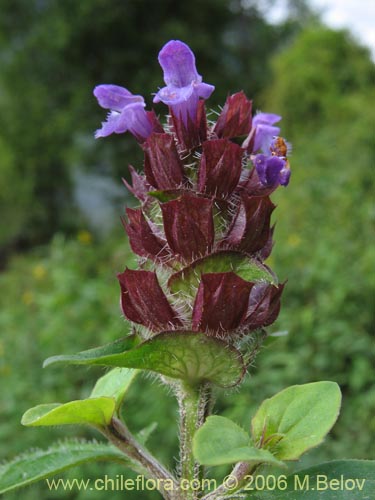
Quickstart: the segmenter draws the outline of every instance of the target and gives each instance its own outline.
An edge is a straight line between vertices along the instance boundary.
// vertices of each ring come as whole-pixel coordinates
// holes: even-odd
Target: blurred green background
[[[10,458],[31,447],[47,447],[52,441],[69,436],[100,438],[84,428],[24,429],[19,422],[25,409],[40,403],[69,401],[87,396],[97,377],[104,372],[98,368],[41,368],[42,360],[51,355],[87,349],[123,336],[128,330],[119,310],[116,274],[134,263],[119,221],[125,206],[134,203],[121,184],[120,176],[127,176],[128,162],[140,168],[142,156],[132,137],[125,135],[94,141],[93,132],[105,115],[92,96],[92,88],[99,83],[116,83],[144,95],[151,106],[152,94],[163,82],[156,55],[168,39],[183,39],[196,52],[198,70],[216,89],[208,104],[217,111],[227,94],[243,89],[254,101],[254,108],[283,115],[282,132],[293,144],[291,185],[275,194],[276,245],[269,262],[282,280],[288,278],[282,311],[272,330],[289,330],[289,335],[261,352],[241,389],[218,396],[217,410],[246,427],[258,403],[288,385],[326,379],[339,382],[344,396],[340,419],[324,445],[306,455],[304,464],[336,458],[373,458],[375,395],[371,329],[374,303],[374,240],[371,229],[375,212],[372,201],[374,149],[374,70],[370,55],[348,32],[328,29],[304,0],[290,0],[286,20],[270,25],[264,14],[271,1],[214,0],[179,2],[168,0],[0,0],[0,214],[0,460]],[[159,426],[150,439],[150,448],[173,468],[177,454],[176,407],[172,397],[151,377],[140,378],[129,393],[125,409],[130,428],[137,430],[154,420]],[[22,498],[102,499],[103,492],[49,491],[43,482],[22,491]],[[87,478],[128,472],[106,463],[67,472],[61,477]],[[126,492],[125,498],[159,498],[157,494]],[[114,499],[124,497],[124,492],[107,492]],[[9,499],[17,499],[17,493],[5,495]]]

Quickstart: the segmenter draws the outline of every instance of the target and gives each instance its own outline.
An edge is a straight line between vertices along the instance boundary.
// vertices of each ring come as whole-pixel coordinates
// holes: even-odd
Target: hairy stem
[[[170,500],[175,500],[179,499],[178,493],[179,487],[178,483],[172,474],[153,456],[139,443],[136,440],[123,422],[116,418],[113,418],[111,424],[102,433],[118,448],[133,461],[138,465],[137,471],[157,481],[157,487],[165,499]]]
[[[227,481],[219,486],[218,488],[204,496],[201,500],[217,500],[224,499],[226,496],[231,495],[238,491],[246,485],[249,481],[249,476],[253,474],[257,466],[255,466],[246,462],[238,462],[235,466],[230,474],[230,480],[228,480],[229,476],[227,476]]]
[[[196,431],[204,422],[209,411],[210,389],[209,383],[194,387],[182,383],[178,395],[180,410],[180,461],[181,471],[180,486],[182,491],[184,491],[184,499],[189,500],[196,500],[198,497],[198,491],[194,491],[201,480],[203,476],[203,471],[193,456],[192,443],[193,437]]]

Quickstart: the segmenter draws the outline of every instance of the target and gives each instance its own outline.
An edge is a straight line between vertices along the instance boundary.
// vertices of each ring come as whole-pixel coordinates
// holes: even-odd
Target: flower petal
[[[260,150],[267,154],[268,151],[274,136],[277,136],[280,132],[280,128],[265,124],[260,124],[256,126],[255,137],[254,141],[253,152],[256,152]]]
[[[199,97],[208,98],[214,90],[213,86],[202,82],[202,77],[197,73],[194,54],[188,46],[182,42],[177,40],[172,40],[163,47],[159,54],[159,62],[164,72],[164,80],[167,87],[161,88],[154,98],[154,102],[162,102],[170,107],[176,119],[182,121],[185,127],[189,127],[189,119],[195,126],[197,119]]]
[[[171,85],[164,87],[158,91],[153,100],[156,103],[160,101],[169,106],[171,106],[182,103],[188,100],[192,95],[195,91],[193,84],[189,84],[189,85],[182,87],[173,86]]]
[[[159,53],[158,60],[164,72],[164,82],[169,86],[184,87],[191,84],[194,81],[202,82],[202,80],[196,69],[195,60],[195,56],[189,47],[184,43],[178,40],[172,40],[165,44]]]
[[[269,148],[272,141],[273,137],[279,135],[280,129],[279,127],[275,127],[274,124],[281,120],[282,117],[280,115],[269,113],[263,113],[261,112],[256,114],[253,118],[253,126],[255,129],[255,136],[253,148],[253,153],[262,150],[264,153],[268,153]]]
[[[254,163],[260,180],[262,184],[268,187],[275,186],[279,184],[279,176],[281,171],[284,167],[286,162],[282,158],[275,156],[267,157],[262,154],[260,154],[255,157]]]
[[[288,163],[286,163],[286,164],[281,170],[279,176],[279,181],[280,185],[286,186],[289,184],[291,173],[291,171],[288,165]]]
[[[277,187],[277,185],[273,186],[266,186],[260,181],[259,176],[255,167],[252,168],[252,169],[246,172],[242,180],[240,180],[237,191],[240,192],[245,192],[249,196],[269,196]]]
[[[97,99],[100,106],[104,108],[120,112],[126,105],[134,103],[139,102],[144,104],[144,100],[142,96],[138,95],[134,95],[129,91],[127,89],[120,86],[108,84],[101,84],[103,85],[96,86],[93,92],[94,95]]]
[[[208,330],[217,333],[233,330],[239,327],[247,312],[249,300],[249,295],[254,283],[245,281],[233,272],[226,272],[224,273],[216,273],[202,274],[200,283],[193,310],[193,329],[203,331]]]
[[[102,127],[95,132],[95,138],[99,138],[108,136],[112,134],[113,133],[120,133],[116,131],[119,130],[121,124],[120,123],[120,113],[113,111],[108,114],[106,122],[102,122]],[[121,132],[125,132],[127,130],[126,128]],[[124,124],[121,125],[124,126]]]
[[[204,99],[208,99],[211,95],[215,89],[215,86],[202,82],[201,83],[195,84],[195,90],[199,97],[203,98]]]
[[[276,156],[272,156],[268,157],[262,154],[258,154],[253,161],[260,181],[265,187],[276,187],[281,184],[285,186],[289,183],[290,175],[290,171],[287,160],[283,158]]]
[[[260,124],[273,125],[282,119],[282,117],[281,116],[276,114],[259,112],[254,116],[253,121],[253,126],[257,126]]]
[[[214,230],[212,209],[213,201],[209,199],[189,194],[185,194],[175,200],[161,204],[165,234],[170,248],[175,253],[181,256],[184,260],[189,261],[204,255],[208,253],[212,248],[214,240]]]
[[[121,289],[121,304],[124,314],[129,320],[143,325],[153,330],[166,329],[176,326],[181,326],[181,322],[176,313],[172,308],[159,284],[155,273],[148,271],[127,269],[122,273],[118,274],[118,277]]]

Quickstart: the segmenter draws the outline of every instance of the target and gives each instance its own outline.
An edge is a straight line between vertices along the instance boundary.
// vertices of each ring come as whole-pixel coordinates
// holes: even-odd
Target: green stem
[[[180,486],[184,500],[197,500],[199,491],[194,491],[204,475],[200,466],[195,460],[193,455],[192,444],[193,437],[197,429],[204,423],[209,407],[209,401],[210,389],[208,384],[203,384],[199,386],[195,387],[182,383],[178,395],[180,410],[180,465],[181,469]]]
[[[249,476],[254,474],[257,468],[257,465],[252,465],[246,462],[238,462],[235,466],[230,474],[231,479],[228,483],[224,483],[220,485],[217,489],[211,492],[204,496],[201,500],[218,500],[223,499],[227,496],[230,496],[239,491],[249,482]]]
[[[111,424],[104,430],[102,430],[103,434],[117,447],[135,463],[134,470],[156,480],[159,490],[165,499],[170,500],[176,500],[179,498],[178,493],[179,486],[176,480],[170,472],[135,439],[123,422],[116,418],[113,418]]]

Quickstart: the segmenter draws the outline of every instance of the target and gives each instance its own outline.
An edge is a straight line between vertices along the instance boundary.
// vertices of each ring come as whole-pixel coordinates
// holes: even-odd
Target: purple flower
[[[198,103],[200,97],[206,99],[210,96],[214,89],[214,86],[202,82],[202,77],[197,73],[194,54],[186,44],[177,40],[171,40],[161,49],[158,58],[160,64],[164,72],[164,80],[167,85],[158,91],[154,98],[154,102],[162,102],[170,107],[175,115],[182,120],[186,125],[189,117],[194,123],[196,118]]]
[[[253,121],[253,128],[255,128],[255,134],[253,150],[255,152],[261,149],[264,153],[268,152],[270,144],[271,144],[273,137],[279,135],[280,129],[279,127],[275,127],[274,124],[281,120],[281,116],[275,114],[267,113],[259,113],[254,116]]]
[[[102,123],[102,128],[97,130],[95,134],[95,138],[105,137],[113,133],[119,134],[128,131],[134,135],[141,143],[153,132],[153,126],[146,111],[144,109],[145,105],[144,98],[139,95],[134,95],[126,89],[122,87],[114,85],[105,85],[98,85],[94,90],[94,94],[98,101],[99,105],[105,109],[109,109],[110,113],[108,114],[107,121]]]
[[[276,156],[266,156],[262,154],[258,154],[253,161],[260,181],[265,187],[274,187],[280,184],[284,186],[288,185],[291,173],[287,159]]]

